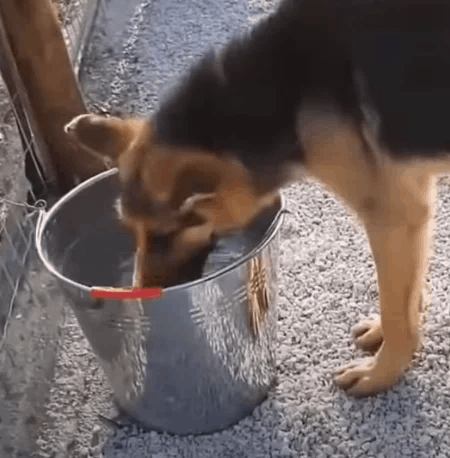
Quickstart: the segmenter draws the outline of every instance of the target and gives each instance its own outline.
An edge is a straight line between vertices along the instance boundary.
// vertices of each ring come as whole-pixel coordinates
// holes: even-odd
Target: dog
[[[335,384],[353,396],[367,396],[386,391],[399,381],[419,346],[423,298],[428,259],[432,244],[437,177],[450,168],[450,1],[436,0],[283,0],[268,18],[260,20],[250,31],[234,38],[219,51],[209,50],[188,71],[149,119],[119,119],[87,114],[76,117],[65,128],[67,134],[94,155],[110,157],[119,169],[121,188],[120,219],[133,231],[136,242],[136,285],[149,287],[166,282],[192,258],[209,249],[215,239],[244,229],[275,201],[278,189],[307,175],[327,186],[360,219],[368,237],[377,272],[380,302],[380,319],[361,322],[355,333],[356,346],[374,353],[367,363],[347,365],[335,373]]]

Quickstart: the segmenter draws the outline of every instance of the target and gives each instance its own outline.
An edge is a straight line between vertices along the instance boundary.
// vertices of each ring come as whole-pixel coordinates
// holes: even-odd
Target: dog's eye
[[[123,207],[126,208],[127,212],[133,215],[141,217],[145,216],[152,217],[167,211],[166,203],[156,202],[148,196],[145,193],[137,182],[131,182],[124,185],[123,184],[121,198]]]
[[[206,219],[202,216],[199,215],[193,211],[189,211],[191,212],[186,213],[181,216],[180,223],[183,227],[186,227],[199,226],[205,223]]]
[[[152,235],[154,236],[149,236],[151,242],[152,250],[153,251],[159,253],[165,253],[169,251],[171,244],[171,235]]]
[[[122,186],[122,191],[121,195],[122,205],[126,208],[128,212],[133,213],[138,213],[142,214],[146,206],[144,201],[144,197],[138,183],[134,181],[130,181],[123,185]]]

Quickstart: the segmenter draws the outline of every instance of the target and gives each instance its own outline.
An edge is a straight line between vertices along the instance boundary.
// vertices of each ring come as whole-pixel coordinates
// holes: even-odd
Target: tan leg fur
[[[376,354],[362,366],[352,364],[339,370],[334,382],[350,394],[358,396],[372,395],[386,390],[396,383],[410,362],[419,342],[420,318],[420,305],[433,229],[433,220],[436,197],[436,170],[426,164],[394,164],[368,159],[370,153],[365,152],[363,143],[355,128],[330,107],[328,112],[305,107],[300,114],[298,126],[307,156],[307,170],[311,176],[326,185],[354,211],[364,224],[376,265],[380,297],[381,321],[365,321],[356,329],[356,344],[363,349],[379,348]]]

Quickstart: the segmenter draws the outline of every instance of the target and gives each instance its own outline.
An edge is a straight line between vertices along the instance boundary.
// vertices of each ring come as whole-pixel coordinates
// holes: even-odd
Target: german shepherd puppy
[[[68,134],[94,154],[112,157],[119,168],[122,192],[119,212],[124,223],[133,230],[137,242],[136,283],[145,287],[163,284],[193,257],[210,246],[214,238],[245,229],[275,198],[278,189],[305,173],[325,184],[359,216],[367,234],[376,265],[380,296],[381,320],[363,322],[356,328],[356,346],[376,353],[365,365],[350,364],[337,372],[335,382],[350,394],[360,396],[375,394],[389,389],[398,381],[419,345],[422,297],[434,217],[437,176],[450,167],[450,0],[284,0],[272,15],[254,26],[250,32],[229,42],[220,52],[209,51],[199,60],[148,120],[123,120],[92,115],[80,115],[65,127]]]

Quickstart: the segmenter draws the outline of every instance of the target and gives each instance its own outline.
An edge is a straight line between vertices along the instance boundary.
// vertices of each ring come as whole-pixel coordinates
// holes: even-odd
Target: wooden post
[[[68,191],[78,183],[106,169],[105,165],[99,160],[69,141],[63,130],[64,125],[76,116],[87,112],[57,18],[50,0],[1,0],[0,5],[0,28],[9,42],[13,61],[11,65],[17,68],[24,91],[23,97],[25,101],[24,106],[30,108],[32,116],[31,128],[37,138],[41,138],[46,147],[40,151],[45,167],[55,180],[62,194]]]

